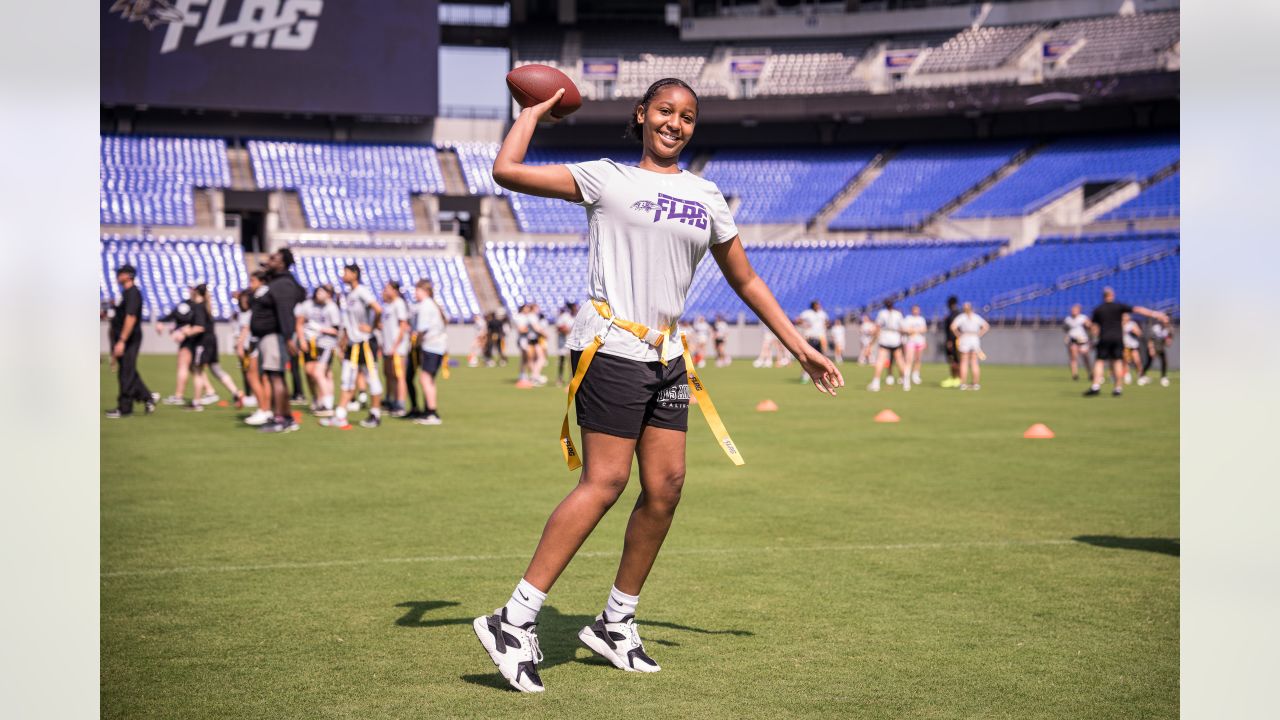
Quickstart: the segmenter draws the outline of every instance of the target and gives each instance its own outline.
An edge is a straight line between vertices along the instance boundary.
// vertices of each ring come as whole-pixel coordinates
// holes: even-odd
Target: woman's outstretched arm
[[[832,362],[821,353],[808,345],[781,308],[767,285],[754,271],[747,258],[739,237],[735,236],[731,241],[712,245],[711,251],[725,278],[737,294],[798,360],[813,380],[816,389],[834,396],[837,388],[844,386],[843,376]]]
[[[497,185],[514,192],[566,200],[581,202],[582,195],[569,170],[563,165],[536,166],[523,164],[523,161],[536,125],[540,120],[557,121],[549,112],[565,92],[562,88],[548,101],[523,109],[507,134],[494,162],[492,174]]]

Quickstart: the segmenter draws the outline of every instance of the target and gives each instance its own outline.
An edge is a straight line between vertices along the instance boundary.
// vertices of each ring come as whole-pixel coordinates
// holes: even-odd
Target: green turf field
[[[648,649],[664,670],[653,676],[616,671],[577,645],[576,632],[599,612],[611,584],[634,486],[603,522],[551,593],[540,620],[545,695],[527,696],[508,690],[471,632],[470,620],[507,601],[551,510],[576,479],[562,464],[556,440],[565,396],[555,388],[515,390],[515,368],[459,369],[442,386],[440,428],[389,420],[378,430],[329,431],[308,418],[298,434],[265,436],[241,424],[233,407],[197,413],[164,406],[153,416],[102,422],[101,683],[105,718],[451,718],[455,717],[640,718],[1175,718],[1179,710],[1178,387],[1131,387],[1124,397],[1083,399],[1063,368],[988,367],[978,394],[926,387],[866,393],[870,370],[845,363],[849,387],[833,400],[797,383],[798,369],[757,370],[742,360],[729,369],[706,368],[704,378],[747,464],[735,469],[722,454],[695,408],[690,416],[689,469],[681,510],[640,602],[639,621]],[[173,358],[145,357],[141,372],[154,391],[172,391]],[[1053,441],[1021,439],[1033,422],[1046,422],[1058,435]],[[116,378],[102,365],[103,408],[113,405]],[[871,422],[883,407],[902,416],[896,426]],[[764,397],[778,402],[776,414],[753,411]]]

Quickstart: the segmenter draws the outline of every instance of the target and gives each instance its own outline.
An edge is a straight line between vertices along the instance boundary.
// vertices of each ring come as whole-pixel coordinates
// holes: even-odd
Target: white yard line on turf
[[[1082,545],[1076,541],[1065,539],[1046,540],[949,542],[811,546],[776,546],[727,548],[674,548],[661,551],[665,555],[743,555],[755,553],[799,553],[914,550],[944,550],[966,548],[993,548]],[[102,578],[203,573],[246,572],[277,570],[310,569],[381,564],[511,560],[529,558],[529,553],[496,555],[450,555],[397,558],[363,559],[276,563],[248,565],[194,566],[150,569],[113,571],[101,573]],[[618,557],[621,552],[583,551],[574,556],[590,558]]]

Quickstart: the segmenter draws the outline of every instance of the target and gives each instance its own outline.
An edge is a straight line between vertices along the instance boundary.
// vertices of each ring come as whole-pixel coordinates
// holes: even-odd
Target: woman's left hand
[[[805,352],[797,358],[805,372],[810,376],[814,383],[815,388],[822,392],[835,396],[836,389],[844,386],[844,381],[841,373],[829,359],[811,347],[807,347]]]

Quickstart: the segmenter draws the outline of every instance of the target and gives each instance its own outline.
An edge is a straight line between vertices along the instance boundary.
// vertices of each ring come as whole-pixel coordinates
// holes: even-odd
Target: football
[[[506,83],[514,99],[523,107],[529,107],[548,100],[562,87],[567,91],[550,113],[557,118],[562,118],[578,110],[582,104],[581,96],[576,86],[567,75],[555,68],[538,64],[530,64],[516,68],[507,74]]]

